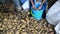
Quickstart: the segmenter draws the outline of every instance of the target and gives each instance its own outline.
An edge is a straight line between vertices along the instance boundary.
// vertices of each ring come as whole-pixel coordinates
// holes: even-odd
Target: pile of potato
[[[1,16],[0,21],[0,30],[2,30],[2,33],[0,34],[4,33],[2,34],[6,33],[4,34],[50,34],[48,33],[54,34],[54,30],[52,29],[55,27],[47,23],[45,19],[39,20],[41,21],[36,21],[34,18],[30,17],[28,15],[27,16],[25,12],[25,14],[21,13],[20,15],[20,13],[16,15],[15,13],[15,15],[10,13],[1,13],[0,11],[0,18]]]
[[[9,6],[11,7],[9,7],[7,8],[10,8],[11,9],[7,9],[4,8],[2,9],[2,8],[0,8],[1,10],[0,11],[1,11],[0,14],[0,34],[54,34],[55,33],[54,30],[54,26],[53,26],[48,23],[47,23],[45,19],[43,19],[39,21],[38,21],[33,18],[28,16],[30,13],[31,12],[27,12],[21,11],[18,13],[17,11],[16,13],[14,9],[16,8],[12,8],[14,6],[10,5],[6,5]],[[8,10],[9,11],[13,11],[13,13],[11,12],[7,12],[9,13],[4,12],[2,12],[6,10],[7,11]],[[6,8],[8,7],[5,6]],[[1,4],[0,6],[1,7]],[[5,10],[3,10],[4,9],[5,9]]]

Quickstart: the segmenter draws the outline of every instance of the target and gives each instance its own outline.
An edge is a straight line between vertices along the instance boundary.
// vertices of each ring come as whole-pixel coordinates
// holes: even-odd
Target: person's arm
[[[47,0],[43,0],[43,2],[42,2],[40,7],[37,9],[41,9],[43,5],[46,1]]]
[[[43,5],[46,1],[47,0],[42,0],[44,1],[40,4]]]
[[[30,0],[31,3],[34,10],[35,9],[36,11],[36,8],[33,2],[33,0]]]
[[[33,7],[34,5],[33,0],[30,0],[30,1],[32,5]]]

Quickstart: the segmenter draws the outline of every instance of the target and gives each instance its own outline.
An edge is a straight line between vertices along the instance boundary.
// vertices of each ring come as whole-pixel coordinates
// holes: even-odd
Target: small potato
[[[22,32],[22,34],[27,34],[27,32]]]
[[[15,34],[19,34],[19,31],[16,31]]]

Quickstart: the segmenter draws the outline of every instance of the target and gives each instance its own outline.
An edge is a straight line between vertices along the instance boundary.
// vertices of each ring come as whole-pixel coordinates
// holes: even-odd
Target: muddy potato
[[[43,25],[44,26],[46,26],[45,22]]]
[[[2,25],[3,28],[5,29],[7,26],[6,25]]]
[[[35,32],[32,34],[37,34]]]
[[[9,30],[8,26],[5,30],[9,31],[7,30]]]
[[[18,20],[18,17],[15,17],[16,20]]]
[[[36,23],[36,27],[37,26],[40,24]]]
[[[6,25],[12,25],[12,23],[10,22],[6,22]]]
[[[21,14],[18,14],[18,16],[21,16]]]
[[[10,18],[13,18],[13,15],[10,14]]]
[[[6,33],[8,34],[14,34],[14,32],[13,31],[9,31],[9,32]]]
[[[30,16],[25,16],[28,18]]]
[[[46,27],[45,30],[46,30],[50,29]]]
[[[44,31],[44,28],[41,28],[42,31]]]
[[[27,34],[27,32],[23,32],[20,34]]]
[[[16,18],[15,20],[14,18],[14,22],[17,22]]]
[[[28,16],[30,13],[31,12],[28,12]]]
[[[19,28],[20,31],[23,29]]]
[[[29,24],[29,22],[26,22],[26,24]]]
[[[34,24],[34,28],[35,27],[38,25]]]
[[[16,26],[16,24],[14,23],[11,24],[14,26]]]
[[[49,28],[49,31],[53,31],[53,29],[51,28]]]
[[[50,32],[49,34],[54,34],[54,32]]]
[[[6,7],[4,8],[8,8],[10,7],[5,5]]]
[[[15,30],[16,28],[16,26],[11,29]]]
[[[9,20],[6,18],[3,20],[7,22]]]
[[[0,21],[0,26],[1,28],[2,24]]]
[[[17,29],[21,30],[20,26],[17,26]]]
[[[15,10],[11,7],[10,6],[9,11],[13,11]]]
[[[25,28],[26,25],[22,25],[21,28]]]
[[[24,21],[24,25],[25,24],[28,22]]]
[[[24,29],[22,29],[22,32],[27,31]]]
[[[12,22],[13,20],[12,19],[8,19],[8,22]]]
[[[36,31],[32,30],[32,34],[33,33]]]
[[[40,28],[38,27],[38,26],[34,28],[36,29]]]
[[[31,31],[33,29],[30,28],[29,30]]]
[[[1,27],[0,30],[3,30],[5,28]]]
[[[28,26],[27,29],[30,29]]]
[[[42,30],[41,29],[38,33],[38,34],[42,34]]]
[[[22,18],[21,21],[22,22],[24,23],[25,22]]]
[[[29,22],[29,19],[27,17],[26,20],[27,21]]]
[[[8,28],[11,29],[12,27],[12,25],[8,25]]]
[[[38,33],[37,29],[36,31],[35,29],[35,33]]]
[[[8,22],[14,23],[12,22],[16,23],[13,21],[16,21],[12,19],[8,19],[11,21]]]
[[[49,23],[48,26],[50,29],[52,27]]]
[[[14,34],[14,32],[15,31],[11,30],[11,33]]]
[[[4,16],[4,19],[8,19],[7,18],[7,16]],[[4,20],[4,21],[5,21],[6,20]]]
[[[45,32],[45,34],[48,34],[48,32]]]
[[[15,34],[19,34],[19,31],[15,31]]]
[[[47,28],[46,24],[45,26],[42,27]]]
[[[33,28],[31,28],[31,30],[36,30]]]
[[[7,32],[7,34],[13,34],[11,32]]]

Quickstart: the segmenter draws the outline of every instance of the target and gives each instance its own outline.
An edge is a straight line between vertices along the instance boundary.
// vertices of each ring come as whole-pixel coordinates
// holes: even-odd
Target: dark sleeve
[[[49,0],[48,3],[48,8],[49,8],[58,0]]]

